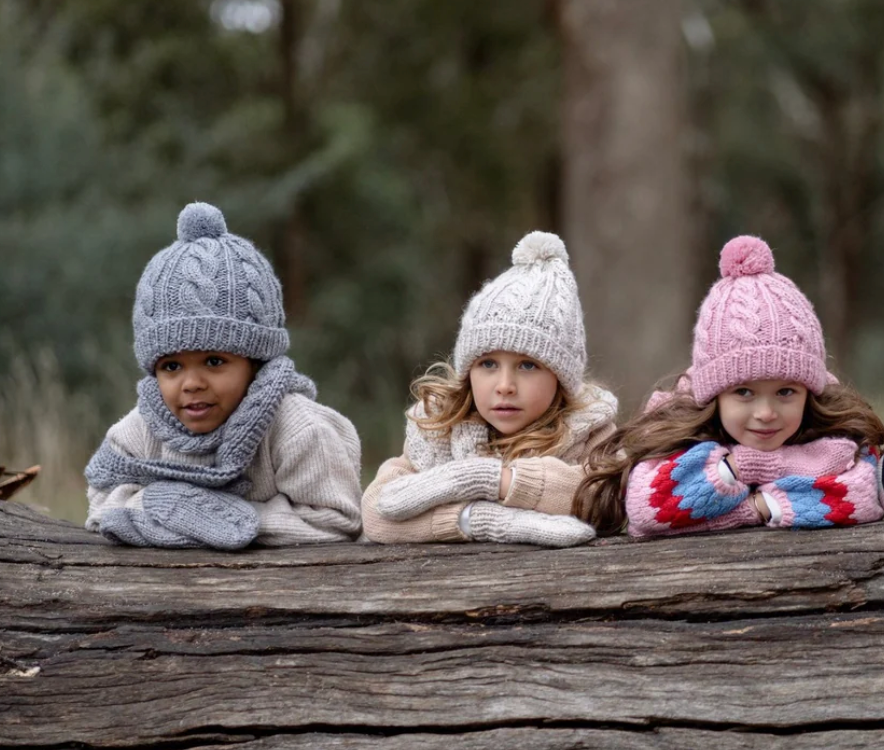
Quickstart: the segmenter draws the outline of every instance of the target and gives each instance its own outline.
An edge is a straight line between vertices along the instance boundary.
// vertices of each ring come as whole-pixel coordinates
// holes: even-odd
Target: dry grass
[[[99,414],[93,390],[88,393],[73,392],[63,384],[56,358],[51,351],[43,350],[31,356],[20,354],[13,357],[8,372],[0,381],[0,465],[19,470],[39,463],[43,470],[34,482],[15,496],[15,500],[26,503],[51,516],[81,523],[85,520],[87,506],[83,469],[111,423]],[[98,374],[92,387],[111,394],[121,417],[134,403],[134,382],[131,374],[122,367],[115,368],[106,365],[95,370]],[[870,399],[878,414],[884,414],[884,393]],[[369,470],[363,478],[366,482],[373,480],[374,472]],[[396,410],[396,429],[401,424],[400,412]]]
[[[16,471],[37,464],[43,468],[32,484],[15,496],[15,500],[28,504],[52,516],[80,523],[85,520],[87,505],[83,472],[85,465],[107,428],[102,420],[90,394],[71,392],[63,383],[56,358],[51,351],[43,350],[30,357],[23,355],[14,356],[7,374],[0,381],[0,464]],[[106,370],[101,377],[111,377]]]

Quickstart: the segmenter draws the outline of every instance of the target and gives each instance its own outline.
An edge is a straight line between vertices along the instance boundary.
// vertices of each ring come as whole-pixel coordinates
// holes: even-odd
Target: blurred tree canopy
[[[563,230],[561,167],[574,157],[562,147],[562,3],[558,0],[489,3],[425,0],[193,0],[189,2],[0,0],[0,354],[52,349],[69,387],[90,393],[107,422],[132,403],[136,374],[131,348],[130,314],[135,285],[147,258],[174,240],[176,213],[191,199],[221,206],[231,231],[249,237],[272,258],[284,285],[295,361],[320,384],[320,398],[352,417],[362,435],[367,468],[400,449],[409,379],[451,349],[461,307],[482,280],[506,268],[514,241],[531,229]],[[682,155],[690,187],[689,238],[694,309],[715,273],[719,248],[734,233],[761,234],[775,249],[780,269],[793,276],[817,304],[840,372],[873,390],[884,361],[884,335],[876,301],[882,284],[880,203],[882,178],[881,101],[883,6],[874,0],[685,0],[681,4],[682,65],[673,67],[685,92],[688,117],[670,147]],[[612,33],[632,34],[628,14]],[[647,372],[648,387],[667,372]],[[597,336],[629,336],[613,327]]]

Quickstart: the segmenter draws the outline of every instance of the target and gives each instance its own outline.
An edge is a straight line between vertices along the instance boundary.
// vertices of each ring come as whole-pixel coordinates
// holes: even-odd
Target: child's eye
[[[225,360],[221,357],[213,355],[206,358],[206,364],[211,367],[217,367],[224,364]]]
[[[530,370],[528,371],[539,369],[538,364],[534,362],[529,360],[525,360],[520,363],[520,367],[525,370]]]
[[[171,360],[160,363],[158,367],[160,370],[168,372],[174,372],[180,369],[181,365],[176,361]]]
[[[787,398],[796,394],[796,390],[790,387],[786,387],[779,389],[778,394],[780,397]]]
[[[734,388],[733,393],[742,398],[748,398],[752,396],[752,392],[751,389],[744,387]]]
[[[496,364],[495,360],[491,359],[481,359],[477,364],[479,368],[486,369],[490,369],[495,368]]]

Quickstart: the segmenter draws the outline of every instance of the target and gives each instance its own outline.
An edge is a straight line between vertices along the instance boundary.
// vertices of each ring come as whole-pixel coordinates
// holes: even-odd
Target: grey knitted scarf
[[[149,375],[138,382],[138,408],[150,431],[161,441],[178,452],[188,454],[216,453],[213,466],[201,466],[127,456],[112,449],[106,438],[86,467],[85,475],[90,485],[99,489],[109,489],[121,484],[130,483],[146,486],[153,482],[165,480],[188,482],[198,487],[224,489],[241,496],[248,490],[249,485],[243,474],[254,458],[257,448],[275,417],[283,397],[288,393],[299,393],[313,400],[317,396],[313,380],[297,372],[293,361],[287,356],[278,356],[264,364],[257,373],[243,400],[222,426],[209,433],[197,434],[191,432],[169,411],[162,398],[156,378]]]

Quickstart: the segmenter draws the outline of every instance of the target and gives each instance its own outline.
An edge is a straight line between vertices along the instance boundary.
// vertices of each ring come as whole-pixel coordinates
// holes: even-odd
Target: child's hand
[[[103,536],[119,544],[142,547],[154,547],[172,549],[195,548],[203,546],[199,542],[171,531],[154,521],[143,511],[132,508],[111,508],[104,513],[101,519],[99,530]]]
[[[155,522],[171,532],[198,541],[200,545],[216,549],[241,549],[253,541],[258,533],[259,520],[257,512],[253,506],[242,498],[226,492],[199,487],[182,482],[160,481],[151,484],[144,490],[143,505],[145,513]]]
[[[732,452],[732,463],[736,464],[739,480],[747,484],[758,485],[791,476],[810,477],[817,477],[840,474],[848,470],[855,462],[857,444],[847,438],[822,438],[806,444],[785,446],[775,451],[762,451],[737,445]]]
[[[472,504],[469,515],[469,535],[474,541],[505,543],[523,543],[554,547],[568,547],[587,543],[596,537],[595,528],[571,516],[547,514],[525,509],[511,508],[494,503],[478,501]]]
[[[390,520],[399,521],[412,518],[441,505],[474,500],[494,500],[498,497],[501,481],[501,462],[498,458],[474,458],[452,461],[429,470],[399,477],[382,488],[378,496],[377,509],[382,516]]]

